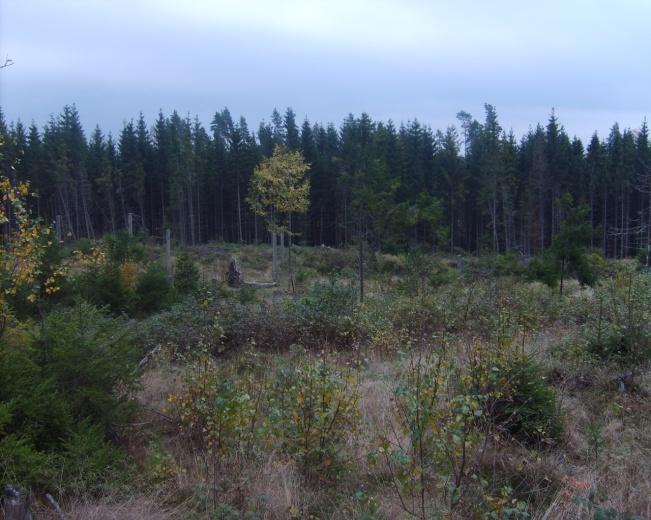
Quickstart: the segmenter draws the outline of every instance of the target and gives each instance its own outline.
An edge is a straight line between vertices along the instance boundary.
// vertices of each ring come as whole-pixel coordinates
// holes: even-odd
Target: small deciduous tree
[[[0,177],[0,224],[4,229],[0,251],[0,336],[11,314],[11,301],[20,298],[35,304],[42,296],[54,294],[59,290],[59,283],[64,270],[59,265],[52,265],[47,254],[55,239],[50,228],[32,216],[27,205],[27,198],[29,194],[29,183],[14,184],[6,177]]]
[[[279,145],[275,149],[272,157],[264,160],[255,168],[247,200],[253,212],[265,218],[268,231],[271,235],[273,261],[272,266],[273,278],[277,280],[277,265],[276,238],[278,233],[288,233],[290,237],[290,283],[292,283],[291,262],[291,213],[305,213],[309,205],[309,193],[310,183],[306,175],[311,167],[305,162],[301,153],[297,151],[289,151]]]

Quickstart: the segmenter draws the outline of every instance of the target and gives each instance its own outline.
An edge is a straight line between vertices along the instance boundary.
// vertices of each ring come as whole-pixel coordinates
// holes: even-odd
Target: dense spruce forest
[[[0,137],[6,144],[1,173],[16,181],[28,180],[37,194],[34,213],[53,223],[58,216],[64,235],[71,239],[96,238],[125,227],[128,213],[135,215],[135,226],[148,235],[161,236],[168,226],[181,244],[192,245],[212,240],[255,244],[269,239],[261,218],[254,215],[246,201],[253,169],[279,145],[301,152],[311,166],[309,212],[294,217],[298,242],[308,245],[348,246],[361,235],[378,251],[402,251],[418,243],[442,252],[517,252],[528,255],[543,252],[561,228],[561,196],[569,192],[575,204],[587,205],[594,231],[590,244],[609,257],[629,257],[648,245],[651,231],[651,148],[646,120],[638,130],[612,127],[608,136],[593,136],[587,145],[564,129],[553,110],[545,127],[539,124],[520,138],[501,125],[495,108],[486,103],[483,122],[462,111],[458,115],[459,126],[436,131],[415,120],[396,126],[393,122],[373,121],[368,114],[349,115],[340,126],[298,121],[292,109],[272,112],[270,122],[262,122],[257,131],[250,130],[244,118],[235,119],[226,108],[215,114],[208,129],[196,118],[160,114],[151,126],[142,115],[126,122],[116,137],[98,127],[89,133],[83,128],[75,105],[67,106],[43,128],[5,121],[0,112]]]

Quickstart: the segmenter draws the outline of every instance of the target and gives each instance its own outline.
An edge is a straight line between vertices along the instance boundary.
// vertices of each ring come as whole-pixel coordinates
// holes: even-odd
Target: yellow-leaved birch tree
[[[289,236],[289,283],[293,288],[293,275],[291,265],[291,214],[296,213],[305,213],[309,206],[309,195],[310,183],[307,177],[310,167],[305,161],[301,153],[297,151],[290,151],[279,145],[275,148],[272,156],[262,161],[254,170],[247,200],[253,212],[265,218],[266,226],[271,235],[272,255],[272,275],[275,282],[278,278],[277,259],[277,235],[286,232]]]

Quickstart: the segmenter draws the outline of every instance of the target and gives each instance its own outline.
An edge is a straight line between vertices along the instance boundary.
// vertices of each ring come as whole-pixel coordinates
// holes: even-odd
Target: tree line
[[[495,107],[486,103],[483,121],[459,111],[458,126],[436,131],[415,120],[396,126],[393,122],[373,121],[367,114],[347,116],[340,126],[303,121],[300,125],[291,107],[282,114],[276,110],[252,132],[243,116],[236,120],[226,108],[216,113],[207,128],[196,118],[160,114],[150,126],[142,115],[126,122],[118,135],[106,134],[97,126],[87,137],[75,106],[66,106],[42,128],[17,121],[8,124],[0,111],[0,141],[5,142],[0,172],[14,181],[28,181],[36,194],[34,212],[49,222],[57,221],[69,239],[92,238],[127,227],[128,214],[133,214],[135,228],[149,235],[162,236],[167,227],[182,244],[192,245],[214,240],[247,243],[267,242],[269,235],[262,218],[246,204],[254,169],[280,145],[290,151],[299,151],[309,165],[309,209],[292,217],[296,242],[313,245],[346,246],[363,242],[380,251],[400,251],[416,245],[448,252],[517,252],[528,255],[544,252],[560,230],[564,205],[559,201],[569,195],[575,204],[586,204],[592,228],[591,245],[610,257],[632,256],[651,242],[651,149],[646,119],[636,131],[613,125],[607,137],[593,135],[586,147],[578,137],[571,138],[552,111],[546,126],[536,125],[519,139],[500,125]]]

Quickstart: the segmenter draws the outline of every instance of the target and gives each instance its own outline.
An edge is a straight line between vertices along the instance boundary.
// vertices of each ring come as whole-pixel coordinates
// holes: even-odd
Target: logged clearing
[[[85,341],[101,341],[102,320],[128,335],[127,348],[137,369],[124,387],[119,401],[130,410],[111,426],[113,455],[88,452],[72,477],[51,476],[42,489],[60,484],[59,502],[68,519],[293,518],[536,518],[643,518],[651,516],[651,374],[649,366],[651,279],[631,261],[599,262],[599,281],[590,288],[566,279],[563,292],[534,280],[524,268],[498,257],[449,257],[418,253],[402,255],[372,254],[365,262],[365,299],[360,301],[357,251],[294,246],[291,271],[286,249],[280,249],[278,285],[261,289],[246,283],[271,281],[271,248],[216,244],[174,251],[172,263],[194,265],[192,291],[146,312],[135,305],[132,319],[80,303],[58,319],[90,323]],[[138,279],[148,261],[163,256],[163,249],[149,244],[134,266]],[[49,504],[37,497],[34,507],[40,518],[56,518]],[[236,263],[242,285],[233,288],[227,284],[230,262]],[[68,265],[80,274],[90,269],[77,254]],[[50,336],[64,326],[53,321]],[[112,468],[107,475],[97,465],[101,462]]]

